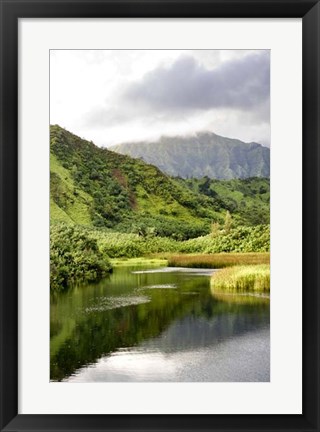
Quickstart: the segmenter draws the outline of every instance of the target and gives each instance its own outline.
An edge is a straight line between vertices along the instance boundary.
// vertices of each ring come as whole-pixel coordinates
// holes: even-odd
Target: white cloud
[[[202,77],[212,71],[224,70],[225,65],[233,61],[237,64],[246,64],[250,71],[249,58],[254,52],[241,50],[211,51],[206,50],[188,51],[166,50],[58,50],[51,51],[50,64],[50,122],[65,127],[74,133],[93,141],[98,145],[107,146],[121,142],[148,139],[156,139],[162,135],[183,135],[201,130],[210,130],[218,134],[248,141],[255,141],[266,145],[270,144],[269,101],[261,97],[250,106],[243,110],[240,102],[235,106],[213,106],[212,99],[203,107],[194,107],[191,93],[188,109],[183,109],[183,103],[174,110],[166,106],[166,100],[163,94],[160,110],[150,105],[148,94],[143,93],[146,103],[141,105],[123,97],[126,88],[137,88],[137,83],[143,84],[147,73],[155,75],[156,70],[172,70],[178,59],[188,57]],[[140,88],[144,91],[151,92],[153,86],[157,85],[156,78],[149,86]],[[180,72],[184,85],[188,85],[187,69],[183,77],[183,68]],[[228,89],[228,80],[224,84]],[[260,92],[258,83],[256,91]],[[220,100],[224,97],[221,91]]]

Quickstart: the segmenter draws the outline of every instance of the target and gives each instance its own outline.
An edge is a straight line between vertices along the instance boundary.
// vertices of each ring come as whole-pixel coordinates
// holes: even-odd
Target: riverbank
[[[232,266],[247,265],[268,264],[270,261],[270,253],[228,253],[206,254],[181,254],[161,253],[149,256],[145,256],[136,258],[116,258],[110,259],[112,266],[117,266],[154,265],[174,267],[199,268],[212,268],[219,269]]]
[[[239,293],[248,293],[252,292],[265,293],[270,293],[270,267],[269,263],[270,257],[268,253],[253,254],[221,254],[205,255],[201,254],[195,255],[187,255],[183,254],[177,255],[164,255],[168,258],[161,257],[153,258],[147,257],[133,258],[111,259],[111,265],[114,267],[148,267],[153,266],[158,267],[181,268],[204,269],[219,269],[219,271],[213,273],[211,280],[211,290],[214,294],[228,292]]]
[[[210,235],[180,242],[170,238],[154,237],[142,238],[138,235],[123,233],[118,233],[81,226],[62,224],[51,224],[50,231],[50,287],[52,291],[64,290],[79,283],[99,280],[111,272],[113,266],[126,265],[168,265],[173,267],[212,268],[218,269],[231,266],[265,264],[269,263],[270,257],[268,244],[263,241],[269,227],[244,227],[231,230],[229,234],[222,234],[215,238]]]
[[[152,265],[156,266],[160,266],[160,267],[169,265],[168,264],[168,260],[164,258],[154,258],[144,257],[141,257],[137,258],[118,258],[110,259],[110,262],[113,267],[130,266],[148,266]]]

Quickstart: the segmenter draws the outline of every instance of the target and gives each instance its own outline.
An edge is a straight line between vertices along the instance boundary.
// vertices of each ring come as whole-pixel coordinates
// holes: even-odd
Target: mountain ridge
[[[162,171],[171,176],[179,176],[185,178],[197,178],[206,177],[217,179],[225,179],[259,177],[270,177],[270,149],[255,142],[246,143],[238,139],[223,137],[211,132],[206,132],[202,131],[190,136],[161,136],[158,141],[149,141],[131,142],[123,143],[109,147],[109,150],[128,155],[135,158],[139,158],[148,163],[155,165]]]

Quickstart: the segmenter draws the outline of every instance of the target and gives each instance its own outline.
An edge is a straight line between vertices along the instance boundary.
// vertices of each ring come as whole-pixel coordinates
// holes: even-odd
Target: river
[[[50,335],[50,375],[52,381],[85,382],[265,382],[270,380],[270,310],[269,299],[264,296],[221,294],[212,293],[210,286],[210,276],[215,269],[191,269],[145,266],[141,267],[120,266],[107,278],[98,283],[76,287],[64,293],[51,294]]]

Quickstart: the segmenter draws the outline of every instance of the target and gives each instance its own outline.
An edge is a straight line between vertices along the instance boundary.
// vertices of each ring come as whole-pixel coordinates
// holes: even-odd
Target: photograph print
[[[270,382],[270,50],[140,50],[50,50],[50,381],[55,382]]]

